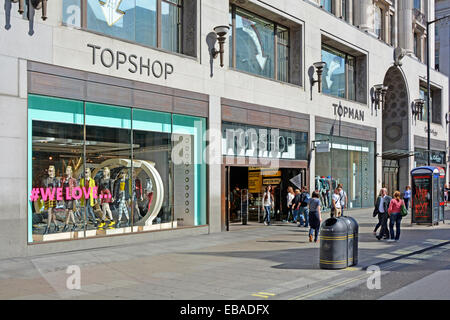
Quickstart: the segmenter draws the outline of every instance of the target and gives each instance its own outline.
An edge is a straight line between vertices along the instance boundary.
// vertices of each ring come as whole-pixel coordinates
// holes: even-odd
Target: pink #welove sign
[[[64,188],[60,187],[56,188],[33,188],[31,191],[30,200],[35,201],[39,199],[39,195],[43,201],[64,201],[78,200],[83,197],[86,199],[91,197],[95,199],[110,198],[112,197],[111,194],[102,194],[98,195],[98,187],[73,187],[72,190],[69,187],[65,188],[65,198],[63,195]]]

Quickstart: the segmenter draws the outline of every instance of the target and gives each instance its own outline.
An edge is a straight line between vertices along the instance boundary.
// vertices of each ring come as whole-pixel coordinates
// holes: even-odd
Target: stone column
[[[398,21],[398,34],[397,32],[398,38],[398,46],[408,50],[414,51],[414,36],[412,28],[413,14],[413,0],[405,0],[396,2],[398,5],[396,14]]]
[[[347,11],[348,21],[350,24],[354,24],[353,13],[353,0],[348,0],[347,3]]]
[[[366,31],[373,33],[374,29],[374,8],[373,1],[371,0],[361,0],[359,4],[359,26],[361,30]]]

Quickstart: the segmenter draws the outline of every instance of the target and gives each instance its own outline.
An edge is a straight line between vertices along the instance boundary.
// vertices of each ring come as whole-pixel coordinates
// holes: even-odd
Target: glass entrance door
[[[388,195],[392,195],[394,191],[398,190],[398,184],[399,174],[398,176],[399,168],[399,161],[397,160],[389,160],[383,159],[383,186],[387,188],[388,192]]]

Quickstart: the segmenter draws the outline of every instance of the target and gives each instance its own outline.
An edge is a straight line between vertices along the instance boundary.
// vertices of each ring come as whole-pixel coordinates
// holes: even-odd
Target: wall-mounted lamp
[[[47,18],[47,0],[5,0],[5,6],[4,4],[5,14],[5,21],[6,19],[5,29],[8,30],[11,28],[11,13],[12,3],[19,3],[19,8],[18,10],[19,14],[23,14],[25,9],[25,2],[28,7],[27,15],[27,19],[29,20],[29,34],[30,36],[34,34],[33,26],[34,24],[34,18],[35,10],[42,10],[41,18],[45,21]]]
[[[446,121],[446,122],[447,127],[450,122],[450,112],[447,112],[445,117]]]
[[[317,62],[313,63],[315,70],[317,74],[317,79],[316,81],[313,77],[311,80],[311,84],[313,87],[315,83],[318,83],[318,90],[319,94],[322,90],[321,91],[322,85],[322,75],[323,69],[326,65],[326,62],[324,62],[320,61],[322,62]]]
[[[214,28],[214,31],[218,37],[219,47],[219,51],[214,48],[211,49],[211,53],[214,59],[220,54],[220,66],[223,67],[224,65],[223,63],[224,45],[226,38],[227,37],[225,37],[229,30],[229,26],[228,26],[222,25],[224,26],[218,26]]]
[[[419,119],[422,120],[422,115],[424,103],[425,103],[423,99],[415,99],[413,103],[412,115],[413,115],[415,120]]]
[[[371,98],[372,99],[372,103],[375,104],[375,109],[381,110],[380,109],[384,110],[385,104],[385,99],[388,88],[389,87],[382,85],[384,84],[376,84],[378,85],[374,85],[374,93]]]

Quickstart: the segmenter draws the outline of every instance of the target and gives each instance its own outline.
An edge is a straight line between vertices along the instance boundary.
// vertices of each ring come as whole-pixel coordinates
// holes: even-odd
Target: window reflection
[[[237,69],[265,77],[277,79],[281,81],[289,81],[289,29],[258,16],[238,7],[232,6],[230,9],[230,24],[232,24],[232,18],[235,17],[235,30],[231,30],[229,35],[230,53],[230,65]],[[233,48],[233,37],[236,37],[235,42],[237,47]],[[233,66],[233,53],[236,57],[235,65]],[[277,54],[277,61],[275,61],[275,50]],[[275,74],[275,65],[277,65],[277,71]]]
[[[315,187],[318,191],[325,211],[329,211],[331,207],[331,197],[337,185],[342,183],[348,198],[348,208],[369,207],[373,205],[374,195],[374,170],[375,166],[374,155],[374,143],[369,141],[340,137],[332,137],[327,135],[317,134],[315,140],[328,140],[331,144],[331,151],[328,153],[316,153],[316,170]]]
[[[322,84],[324,93],[343,98],[354,100],[356,100],[356,58],[345,53],[322,44],[322,61],[327,62],[323,72]]]
[[[321,0],[320,3],[320,4],[326,11],[331,12],[332,12],[332,0]]]
[[[346,87],[345,80],[345,55],[337,51],[327,47],[323,47],[322,52],[322,61],[326,62],[326,65],[324,69],[322,82],[323,84],[323,92],[329,94],[340,97],[345,98],[345,91]]]

